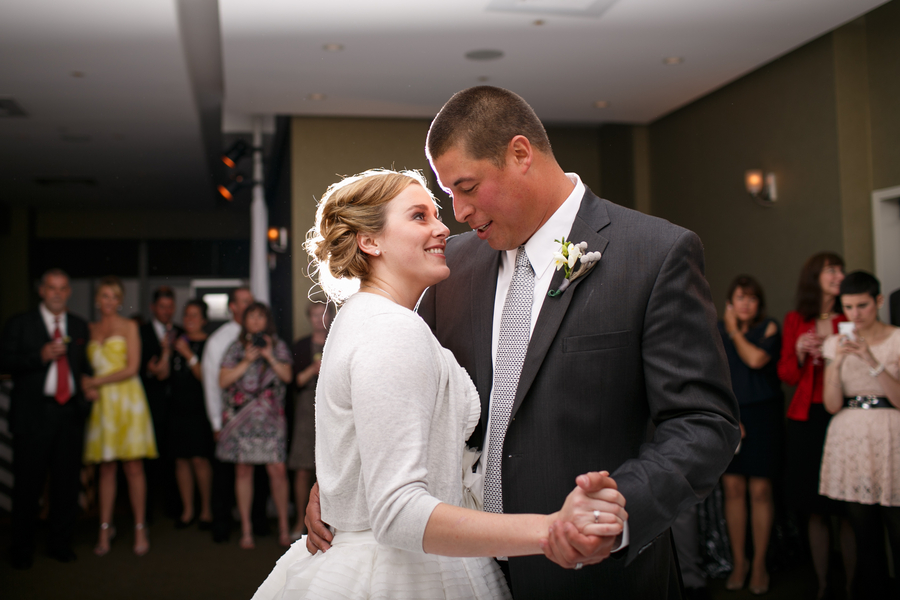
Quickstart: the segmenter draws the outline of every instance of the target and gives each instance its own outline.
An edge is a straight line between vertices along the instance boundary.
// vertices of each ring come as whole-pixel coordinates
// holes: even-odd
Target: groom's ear
[[[379,254],[380,252],[378,248],[377,241],[370,235],[359,232],[357,235],[357,243],[360,250],[365,254],[373,256]]]

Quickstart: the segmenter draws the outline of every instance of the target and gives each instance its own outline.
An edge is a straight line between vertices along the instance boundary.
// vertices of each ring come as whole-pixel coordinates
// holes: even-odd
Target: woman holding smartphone
[[[883,531],[886,525],[892,550],[895,573],[900,573],[900,409],[900,329],[878,321],[878,310],[883,304],[879,281],[869,273],[858,271],[846,276],[840,286],[840,301],[849,323],[841,323],[841,333],[827,338],[822,349],[826,361],[824,399],[825,408],[834,416],[830,423],[824,448],[819,490],[821,494],[846,503],[847,513],[857,539],[858,556],[856,581],[860,598],[889,598]]]

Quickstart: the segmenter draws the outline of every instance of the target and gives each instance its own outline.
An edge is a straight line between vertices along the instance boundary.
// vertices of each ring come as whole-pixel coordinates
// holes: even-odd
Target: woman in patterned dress
[[[285,465],[287,428],[284,407],[286,385],[292,379],[292,360],[290,350],[284,342],[276,337],[270,310],[265,304],[257,302],[250,305],[244,313],[242,329],[239,338],[229,347],[223,359],[219,383],[223,390],[223,425],[217,439],[216,456],[220,461],[236,463],[235,489],[242,530],[240,544],[243,549],[252,549],[254,545],[250,515],[253,495],[253,474],[255,465],[265,464],[270,479],[271,491],[278,515],[279,543],[286,547],[290,545],[288,518],[288,484]]]
[[[95,373],[94,377],[85,376],[82,381],[83,388],[90,396],[95,389],[98,396],[93,405],[87,428],[84,458],[85,463],[99,463],[99,494],[100,530],[94,553],[99,556],[107,554],[115,531],[112,521],[116,492],[117,461],[121,461],[126,476],[134,518],[135,536],[133,552],[140,557],[149,552],[149,543],[145,527],[146,485],[142,459],[158,456],[147,399],[138,375],[141,348],[137,323],[118,314],[125,294],[121,283],[115,276],[102,279],[96,295],[96,305],[100,314],[100,321],[90,324],[91,339],[88,346],[88,351]]]

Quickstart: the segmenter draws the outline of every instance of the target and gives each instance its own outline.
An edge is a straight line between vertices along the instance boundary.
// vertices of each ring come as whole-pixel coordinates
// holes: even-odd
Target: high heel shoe
[[[150,547],[149,540],[149,536],[144,523],[137,523],[135,526],[135,532],[136,538],[139,531],[143,531],[145,540],[143,544],[138,544],[136,540],[133,550],[134,554],[140,557],[146,555],[149,551]]]
[[[754,595],[764,595],[769,591],[770,579],[768,572],[763,579],[754,581],[755,577],[751,577],[748,587],[749,592]]]
[[[105,556],[109,552],[112,542],[116,535],[116,530],[114,526],[109,523],[105,522],[100,524],[100,533],[107,531],[107,538],[105,546],[101,544],[99,540],[93,551],[96,556],[100,557]]]
[[[725,589],[729,591],[737,591],[743,589],[750,571],[750,567],[749,564],[745,563],[745,568],[740,572],[735,568],[728,578],[725,585]]]
[[[244,534],[241,538],[239,544],[240,548],[247,550],[255,549],[255,543],[252,534]]]

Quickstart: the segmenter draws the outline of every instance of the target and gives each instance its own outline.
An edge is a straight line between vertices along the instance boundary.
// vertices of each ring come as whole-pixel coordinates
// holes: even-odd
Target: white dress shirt
[[[203,378],[203,385],[208,417],[214,432],[220,431],[222,426],[222,390],[219,384],[219,377],[223,358],[230,345],[238,338],[241,328],[240,324],[232,320],[218,328],[207,340],[204,348],[201,365]]]
[[[60,318],[58,324],[62,339],[66,338],[67,334],[67,313],[64,312],[58,316],[49,311],[43,303],[40,303],[39,309],[49,336],[52,341],[57,324],[56,318]],[[44,394],[47,396],[55,397],[57,389],[58,376],[57,365],[57,360],[51,361],[45,381]],[[70,393],[74,395],[75,391],[74,379],[70,368],[68,377]]]
[[[557,240],[569,235],[581,205],[586,189],[579,176],[573,172],[566,174],[575,187],[563,203],[545,223],[532,236],[523,246],[534,271],[534,286],[530,328],[532,334],[545,298],[549,292],[551,281],[556,270],[553,265],[553,254],[559,249],[560,245]],[[512,279],[518,248],[501,252],[501,263],[498,271],[491,342],[492,372],[496,367],[496,357],[503,309]],[[489,417],[482,455],[482,458],[488,456],[489,446],[495,434],[492,429],[492,424]],[[616,551],[627,546],[629,542],[628,526],[626,521],[621,543],[613,550]],[[500,442],[505,434],[504,430],[496,433]],[[566,240],[576,244],[584,240]],[[483,463],[479,463],[479,471],[483,470]],[[493,403],[493,385],[490,399]]]
[[[167,326],[165,325],[155,318],[154,317],[151,321],[154,331],[159,342],[161,342],[163,338],[166,334]]]

